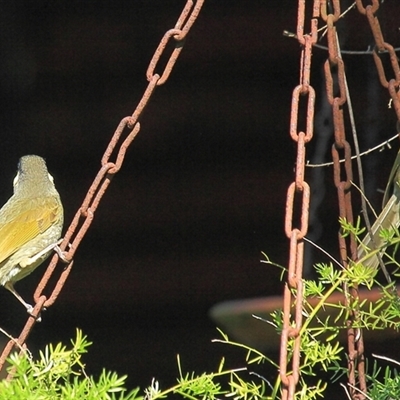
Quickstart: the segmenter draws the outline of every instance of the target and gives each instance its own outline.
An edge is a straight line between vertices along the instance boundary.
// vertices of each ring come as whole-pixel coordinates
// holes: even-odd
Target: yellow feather
[[[6,259],[19,249],[26,243],[33,239],[51,227],[59,214],[59,209],[60,205],[55,198],[51,197],[42,198],[24,199],[13,203],[13,208],[7,208],[7,203],[0,212],[0,263]],[[15,209],[20,210],[16,214]],[[12,214],[16,215],[11,219]]]

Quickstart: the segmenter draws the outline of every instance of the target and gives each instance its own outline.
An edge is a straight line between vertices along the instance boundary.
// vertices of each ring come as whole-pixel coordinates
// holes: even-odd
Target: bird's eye
[[[13,183],[14,188],[17,184],[19,179],[19,172],[17,172],[17,174],[14,179],[13,182]]]

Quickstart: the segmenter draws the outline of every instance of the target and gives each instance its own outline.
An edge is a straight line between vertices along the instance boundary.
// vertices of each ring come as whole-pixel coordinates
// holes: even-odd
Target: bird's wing
[[[388,180],[387,186],[386,186],[382,204],[383,208],[389,200],[391,196],[396,190],[396,185],[398,190],[398,188],[400,183],[399,177],[400,178],[399,174],[400,172],[400,150],[396,158],[390,173]]]
[[[367,249],[372,250],[381,248],[383,244],[383,239],[379,236],[382,229],[398,228],[400,221],[399,212],[400,214],[400,206],[399,199],[393,194],[371,228],[372,237],[374,238],[372,243],[371,237],[367,232],[362,242],[358,247],[358,259],[362,259],[366,255]],[[379,263],[377,256],[373,255],[363,262],[364,265],[372,267],[377,267]]]
[[[61,204],[55,198],[49,197],[48,198],[32,199],[25,199],[21,201],[20,208],[24,208],[24,211],[19,213],[15,216],[10,216],[11,212],[16,212],[15,210],[19,208],[15,198],[11,209],[7,203],[0,212],[3,221],[8,221],[0,225],[0,263],[10,256],[26,243],[35,238],[39,234],[47,230],[59,217]]]
[[[394,166],[391,172],[385,194],[384,203],[384,207],[371,228],[372,238],[373,236],[373,242],[372,242],[370,233],[367,233],[362,242],[358,247],[358,259],[362,259],[366,255],[367,249],[373,250],[381,248],[384,243],[380,235],[381,229],[397,229],[400,225],[400,170],[399,166],[400,160],[400,152]],[[363,262],[364,265],[373,267],[377,267],[379,264],[379,260],[377,256],[373,255]],[[384,248],[381,253],[382,255]]]

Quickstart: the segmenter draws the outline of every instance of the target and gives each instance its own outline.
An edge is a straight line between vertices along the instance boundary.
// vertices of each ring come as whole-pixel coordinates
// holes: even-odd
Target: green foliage
[[[378,282],[376,270],[365,266],[361,263],[351,263],[347,269],[339,269],[330,264],[321,263],[316,265],[317,279],[304,281],[304,300],[302,306],[304,320],[300,334],[301,342],[300,350],[301,354],[300,374],[298,390],[295,396],[296,400],[313,400],[324,398],[328,385],[337,385],[342,397],[346,396],[344,390],[339,386],[338,379],[345,380],[347,361],[346,352],[341,344],[339,335],[347,329],[350,310],[357,309],[357,318],[353,323],[353,328],[376,329],[398,329],[400,320],[400,301],[394,289],[394,283],[384,286]],[[159,388],[158,382],[154,381],[146,391],[145,400],[152,400],[166,398],[171,394],[177,394],[186,399],[212,399],[230,398],[237,400],[245,399],[264,400],[277,400],[281,398],[279,374],[273,383],[253,372],[253,365],[262,365],[267,363],[278,370],[279,366],[271,359],[259,351],[229,339],[227,335],[220,331],[222,338],[214,341],[242,349],[245,353],[245,367],[238,370],[224,370],[223,360],[215,373],[203,374],[183,374],[179,358],[178,359],[179,377],[177,385],[164,391]],[[396,371],[386,367],[384,375],[375,362],[373,371],[368,377],[370,394],[372,399],[400,399],[400,379]],[[344,292],[343,288],[364,286],[369,289],[376,284],[381,290],[381,297],[374,302],[352,299]],[[282,331],[283,321],[282,309],[271,312],[269,323],[274,326],[278,335]],[[288,367],[290,367],[294,344],[293,340],[288,341]],[[343,302],[333,301],[330,297],[335,293],[343,294]],[[266,257],[264,262],[281,268]],[[315,378],[323,373],[326,378]],[[350,308],[345,304],[346,295]]]
[[[215,371],[207,373],[184,372],[179,355],[177,361],[179,376],[175,385],[163,390],[155,378],[140,396],[139,389],[128,392],[124,386],[127,377],[104,371],[97,380],[86,374],[82,358],[91,342],[78,330],[71,348],[61,344],[47,346],[35,362],[27,350],[22,356],[15,353],[8,359],[15,377],[12,381],[0,381],[0,399],[31,400],[63,399],[152,400],[171,398],[182,398],[192,400],[220,400],[224,398],[236,400],[281,400],[281,383],[279,373],[272,383],[257,372],[267,364],[278,372],[279,365],[263,353],[244,344],[233,341],[220,330],[221,338],[213,341],[243,350],[243,364],[241,368],[231,369],[225,367],[225,359],[221,360]],[[341,343],[340,335],[346,332],[351,316],[352,327],[356,329],[373,330],[392,329],[398,331],[400,324],[400,301],[394,282],[384,285],[379,282],[376,269],[365,266],[362,261],[356,263],[350,262],[347,269],[335,266],[331,263],[320,263],[315,266],[316,280],[303,280],[304,293],[302,304],[303,323],[300,332],[300,352],[299,379],[295,400],[314,400],[324,398],[328,387],[335,384],[341,392],[338,398],[346,398],[345,390],[340,387],[338,380],[344,380],[347,373],[347,355]],[[377,400],[400,399],[400,376],[392,364],[398,365],[395,361],[376,356],[367,369],[368,391],[365,398]],[[345,288],[360,287],[370,289],[374,286],[379,288],[381,295],[376,301],[353,299]],[[267,322],[275,327],[277,335],[281,333],[283,325],[283,310],[273,310],[268,321],[260,319],[260,323]],[[398,232],[384,232],[385,246],[394,244],[395,251],[400,241]],[[343,235],[353,234],[358,235],[363,232],[358,223],[355,228],[342,219]],[[288,339],[287,373],[292,374],[290,370],[295,340]],[[388,261],[397,267],[391,276],[398,278],[400,271],[391,254]],[[265,255],[263,262],[282,269],[283,275],[286,269],[274,263]],[[391,364],[382,367],[383,361]],[[296,290],[291,293],[296,300]]]
[[[221,399],[221,396],[235,400],[258,400],[271,398],[265,395],[267,382],[260,376],[254,374],[255,379],[249,380],[249,373],[247,368],[231,369],[224,369],[224,358],[220,363],[216,372],[199,374],[191,373],[183,373],[179,356],[178,357],[178,363],[179,377],[176,385],[165,390],[161,390],[157,381],[153,380],[152,385],[145,390],[145,400],[165,399],[169,395],[174,394],[186,399],[197,400],[214,400]],[[266,357],[259,352],[247,346],[230,341],[228,337],[221,332],[223,339],[214,341],[241,347],[247,351],[247,363],[249,364],[265,362]]]
[[[129,394],[124,387],[126,376],[119,376],[113,372],[103,371],[97,380],[85,373],[84,365],[81,360],[81,356],[87,352],[87,348],[91,344],[79,329],[77,330],[76,339],[71,341],[72,349],[60,343],[55,346],[49,344],[39,355],[39,359],[35,362],[27,351],[21,355],[14,353],[9,358],[10,366],[7,371],[14,373],[14,377],[11,381],[4,380],[0,382],[0,400],[37,400],[76,399],[99,400],[139,400],[144,398],[138,395],[139,389],[132,390]]]
[[[400,392],[400,377],[397,370],[387,366],[382,370],[375,361],[374,363],[371,375],[370,374],[368,378],[371,383],[369,394],[370,398],[377,400],[381,400],[398,399]]]
[[[400,326],[400,299],[397,293],[395,281],[383,285],[378,279],[378,269],[367,266],[360,262],[350,262],[347,269],[328,263],[315,264],[317,279],[303,281],[304,293],[302,305],[303,323],[300,333],[301,343],[300,375],[298,389],[295,398],[309,400],[324,397],[328,385],[337,385],[337,389],[342,392],[339,397],[346,397],[346,392],[339,386],[338,379],[346,383],[347,365],[347,355],[341,344],[341,335],[345,334],[352,313],[356,317],[351,319],[352,327],[367,330],[377,330],[390,329],[398,331]],[[400,376],[393,366],[379,367],[383,362],[374,359],[371,368],[367,369],[368,392],[365,398],[379,400],[400,399]],[[399,232],[395,228],[380,231],[380,235],[384,240],[384,247],[378,250],[366,250],[365,260],[380,251],[390,248],[390,252],[385,251],[386,264],[393,266],[392,277],[397,278],[400,273],[399,266],[394,257],[400,242]],[[368,291],[374,287],[380,290],[380,297],[374,301],[353,299],[347,289],[365,287]],[[351,234],[357,236],[364,233],[364,228],[360,228],[359,220],[354,227],[345,220],[341,220],[342,235],[347,236]],[[271,315],[271,322],[277,331],[281,333],[283,324],[282,311],[276,310]],[[288,347],[288,368],[290,368],[294,342],[289,340]],[[275,265],[266,256],[265,263]],[[326,377],[315,382],[316,376]],[[279,399],[279,391],[276,396],[267,397]],[[292,294],[296,299],[296,290]],[[394,360],[385,360],[394,363]]]

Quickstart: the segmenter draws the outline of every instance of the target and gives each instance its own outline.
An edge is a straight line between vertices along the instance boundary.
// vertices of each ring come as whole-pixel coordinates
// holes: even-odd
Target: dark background
[[[211,306],[223,300],[282,294],[279,269],[259,263],[264,250],[275,263],[287,264],[289,246],[283,230],[286,189],[292,180],[296,149],[288,134],[291,92],[298,83],[300,50],[297,40],[282,37],[282,30],[296,30],[297,1],[206,0],[169,80],[156,91],[141,120],[142,129],[128,151],[121,171],[115,176],[76,255],[72,273],[57,303],[43,315],[43,322],[36,326],[28,342],[33,348],[73,337],[78,326],[94,343],[86,360],[88,373],[97,373],[104,367],[129,375],[129,387],[149,385],[153,376],[166,386],[176,377],[176,354],[180,353],[184,368],[201,372],[215,368],[222,355],[231,354],[232,365],[242,366],[242,355],[210,342],[219,333],[207,313]],[[3,204],[11,194],[18,157],[29,153],[45,157],[65,206],[66,226],[70,222],[100,166],[100,159],[120,119],[132,113],[147,86],[145,75],[149,60],[165,31],[173,27],[185,2],[181,0],[91,1],[39,0],[0,2],[1,57],[0,62],[1,136],[0,157],[0,199]],[[376,124],[374,135],[361,143],[370,146],[395,135],[395,112],[387,108],[388,94],[379,85],[371,99],[369,80],[377,81],[368,56],[344,56],[361,136],[364,127]],[[318,211],[324,227],[318,242],[336,255],[337,206],[330,168],[322,180],[326,195]],[[345,48],[364,50],[372,43],[366,22],[354,9],[341,29]],[[6,290],[1,290],[1,326],[16,336],[26,320],[25,311]],[[371,197],[378,202],[377,188],[383,188],[396,149],[377,155],[370,165]],[[400,44],[398,28],[399,3],[387,0],[381,8],[385,38],[395,46]],[[321,109],[323,81],[320,68],[327,55],[324,50],[314,49],[312,82],[317,91],[317,111]],[[44,267],[16,286],[28,300]],[[315,144],[309,144],[307,158],[312,160]],[[369,116],[368,105],[380,112]],[[330,161],[329,147],[321,158]]]

